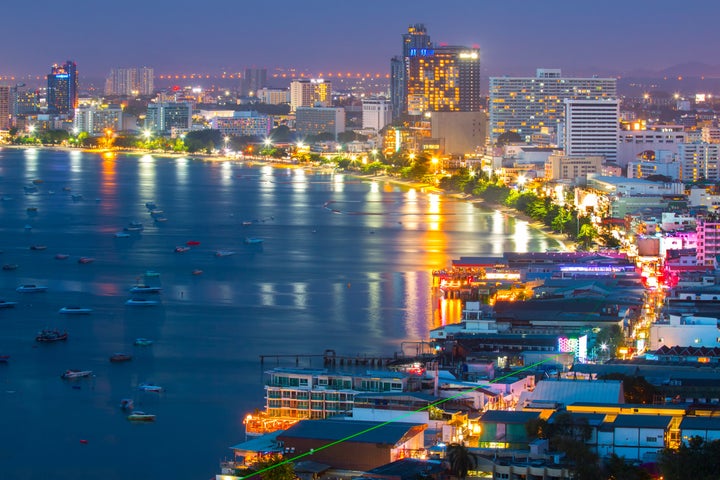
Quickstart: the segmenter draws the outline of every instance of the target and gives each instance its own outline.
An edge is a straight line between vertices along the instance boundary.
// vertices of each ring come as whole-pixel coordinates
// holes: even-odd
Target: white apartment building
[[[121,105],[104,105],[84,104],[75,109],[75,114],[73,120],[73,129],[78,132],[85,132],[92,136],[97,135],[104,135],[106,128],[116,132],[122,130],[123,126],[123,111]]]
[[[702,179],[710,181],[716,181],[720,180],[720,144],[710,143],[683,143],[678,146],[678,160],[680,164],[681,172],[681,180],[685,182],[695,182]]]
[[[545,180],[552,181],[566,180],[573,181],[579,177],[586,177],[587,174],[600,174],[602,170],[602,166],[604,158],[601,156],[582,156],[572,157],[559,154],[549,155],[548,161],[545,164]]]
[[[639,159],[635,161],[631,161],[627,163],[627,178],[645,178],[652,175],[661,175],[669,177],[674,180],[678,180],[681,178],[680,163],[675,160],[675,155],[668,151],[663,150],[655,151],[655,160]]]
[[[623,166],[628,166],[630,162],[637,161],[638,156],[647,151],[651,151],[656,152],[656,159],[658,151],[667,151],[674,155],[678,154],[678,145],[687,142],[687,133],[682,129],[685,127],[674,125],[661,125],[654,127],[650,127],[644,130],[623,130],[619,132],[617,158],[618,165]]]
[[[386,125],[390,123],[392,119],[392,110],[390,100],[382,96],[378,97],[374,97],[364,98],[362,101],[362,129],[374,129],[377,133]]]
[[[314,135],[318,135],[322,133],[332,133],[336,139],[338,134],[345,131],[345,110],[342,108],[298,107],[296,111],[295,128],[297,133],[302,136]]]
[[[261,88],[256,93],[257,98],[263,103],[277,105],[291,102],[290,101],[290,97],[289,90],[285,89]]]
[[[290,85],[290,100],[291,110],[295,111],[300,107],[311,107],[315,106],[328,107],[332,104],[332,83],[321,78],[319,79],[301,79],[293,80]]]
[[[703,206],[707,207],[709,211],[716,211],[720,206],[720,195],[711,193],[704,188],[695,187],[690,189],[690,193],[688,197],[691,206]]]
[[[154,69],[147,67],[132,67],[130,68],[113,68],[106,79],[105,90],[105,95],[122,95],[127,96],[152,95],[154,91]]]
[[[564,143],[565,154],[570,157],[585,156],[589,157],[600,156],[604,157],[606,161],[615,162],[617,158],[619,125],[619,101],[615,99],[582,100],[572,99],[564,99],[565,112]]]
[[[560,69],[537,69],[535,77],[490,77],[489,114],[490,121],[489,136],[493,142],[504,132],[515,131],[526,141],[538,132],[558,132],[558,124],[564,119],[564,99],[594,100],[599,99],[613,99],[617,97],[617,82],[615,78],[577,78],[563,77]]]

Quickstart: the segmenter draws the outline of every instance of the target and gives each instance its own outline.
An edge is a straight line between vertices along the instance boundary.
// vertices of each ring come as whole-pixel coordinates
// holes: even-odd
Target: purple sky
[[[158,74],[236,72],[250,66],[295,68],[315,73],[327,71],[389,73],[389,58],[401,51],[401,35],[411,23],[425,23],[433,42],[480,46],[484,73],[533,75],[536,67],[561,68],[566,72],[623,73],[638,69],[655,71],[686,62],[720,63],[720,37],[716,25],[720,12],[720,2],[691,0],[682,4],[667,0],[547,0],[435,0],[275,0],[261,1],[229,0],[104,0],[32,0],[7,2],[2,8],[4,42],[0,52],[0,75],[46,74],[51,64],[75,59],[82,75],[104,77],[113,66],[152,66]]]

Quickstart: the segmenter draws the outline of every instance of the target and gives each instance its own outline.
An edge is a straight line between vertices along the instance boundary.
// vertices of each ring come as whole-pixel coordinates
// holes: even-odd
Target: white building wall
[[[386,125],[390,123],[392,118],[391,104],[389,100],[383,97],[373,97],[362,100],[362,125],[363,129],[370,128],[379,131]]]
[[[564,99],[565,116],[564,148],[567,156],[602,156],[608,161],[613,162],[617,161],[618,151],[619,113],[619,101],[615,99],[584,100]]]

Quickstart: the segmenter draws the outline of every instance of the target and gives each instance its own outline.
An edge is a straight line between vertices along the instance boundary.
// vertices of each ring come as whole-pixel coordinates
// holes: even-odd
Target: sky
[[[675,65],[693,62],[720,65],[720,32],[716,26],[720,13],[720,2],[713,0],[591,0],[359,0],[192,0],[29,0],[3,3],[3,42],[0,48],[0,75],[45,75],[52,64],[71,59],[77,62],[80,75],[105,77],[113,67],[148,66],[160,74],[238,72],[247,67],[292,68],[313,73],[328,72],[389,73],[389,59],[401,52],[401,37],[411,23],[424,23],[433,42],[480,47],[483,74],[533,76],[536,68],[561,68],[564,73],[624,73],[637,70],[659,71]]]

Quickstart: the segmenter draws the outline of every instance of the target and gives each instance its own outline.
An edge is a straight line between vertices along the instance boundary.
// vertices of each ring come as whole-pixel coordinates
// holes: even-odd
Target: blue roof
[[[614,428],[660,428],[665,429],[669,428],[670,423],[672,420],[672,416],[660,415],[634,415],[618,415],[613,423]]]
[[[484,423],[493,423],[516,424],[524,424],[531,420],[538,419],[542,412],[522,411],[489,410],[482,415],[480,421]]]
[[[711,430],[720,431],[720,417],[684,417],[680,424],[680,429],[707,430]]]
[[[380,422],[334,419],[320,419],[318,420],[304,420],[297,423],[282,433],[278,438],[283,441],[292,438],[298,438],[328,441],[346,441],[358,443],[372,443],[388,445],[397,445],[405,436],[414,431],[418,433],[426,429],[427,425],[418,423]]]

